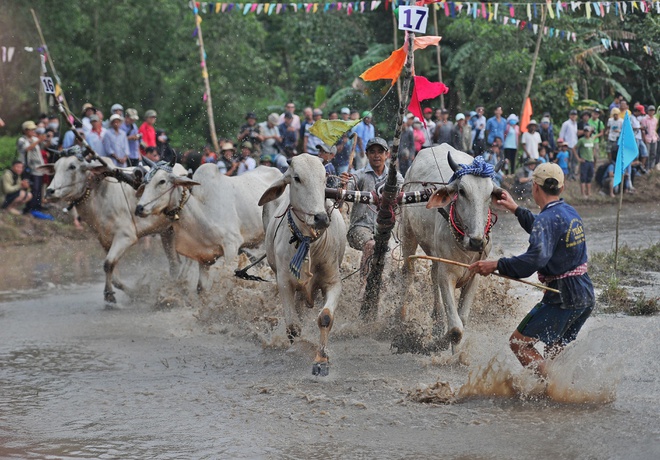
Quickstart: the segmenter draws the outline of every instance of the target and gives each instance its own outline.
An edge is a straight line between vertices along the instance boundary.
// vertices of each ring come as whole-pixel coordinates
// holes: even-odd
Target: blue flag
[[[615,163],[615,170],[613,180],[613,186],[615,187],[621,183],[624,171],[638,156],[639,153],[637,141],[635,137],[627,110],[624,117],[620,136],[618,140],[618,151]]]

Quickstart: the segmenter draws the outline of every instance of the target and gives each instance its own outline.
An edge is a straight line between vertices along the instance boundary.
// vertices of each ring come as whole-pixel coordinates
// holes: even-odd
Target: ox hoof
[[[104,294],[104,301],[107,303],[114,304],[116,303],[116,299],[113,291],[105,291]]]
[[[325,377],[329,375],[329,363],[327,362],[318,362],[313,364],[312,370],[312,374],[315,376]]]
[[[300,337],[301,333],[301,328],[297,325],[288,325],[286,329],[287,337],[289,340],[291,344],[293,344],[296,337]]]
[[[447,337],[450,341],[452,345],[456,345],[460,343],[462,339],[463,332],[457,328],[453,328],[447,333]]]

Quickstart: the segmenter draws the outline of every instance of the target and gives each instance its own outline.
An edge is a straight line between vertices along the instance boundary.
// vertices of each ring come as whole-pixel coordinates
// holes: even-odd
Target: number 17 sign
[[[399,8],[399,14],[398,19],[399,25],[398,29],[419,33],[426,33],[428,14],[429,10],[425,7],[411,6],[403,6]]]

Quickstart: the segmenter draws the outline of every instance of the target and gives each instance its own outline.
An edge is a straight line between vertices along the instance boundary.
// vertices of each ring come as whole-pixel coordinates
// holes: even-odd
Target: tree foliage
[[[11,64],[0,63],[0,116],[9,122],[10,131],[16,132],[22,121],[38,115],[38,88],[40,69],[38,54],[25,52],[24,47],[38,48],[40,42],[30,12],[30,6],[36,11],[70,106],[77,111],[87,100],[107,111],[115,101],[143,112],[152,108],[159,112],[158,126],[168,129],[177,147],[192,147],[207,142],[209,137],[199,52],[193,33],[196,21],[185,0],[164,0],[150,6],[139,0],[72,0],[68,2],[7,0],[0,21],[1,46],[14,46],[19,50]],[[386,58],[394,48],[392,12],[381,7],[377,12],[349,15],[336,13],[260,15],[238,13],[203,15],[202,26],[218,136],[234,137],[247,111],[255,111],[261,121],[271,112],[280,112],[287,101],[294,101],[298,107],[320,105],[326,110],[336,110],[345,105],[366,111],[378,104],[374,117],[377,128],[387,135],[393,130],[398,102],[397,90],[386,81],[365,83],[357,78],[368,67]],[[561,118],[569,108],[594,100],[606,104],[616,91],[646,103],[655,103],[660,84],[655,77],[660,70],[656,54],[649,56],[640,49],[644,43],[660,51],[660,24],[654,15],[626,14],[624,22],[612,16],[587,18],[565,15],[548,25],[577,33],[577,42],[543,37],[531,92],[535,112],[549,111]],[[485,105],[489,113],[495,105],[502,105],[505,112],[519,112],[537,37],[531,31],[466,17],[451,19],[439,13],[443,80],[451,89],[444,102],[451,112],[471,110],[477,104]],[[416,73],[435,81],[439,71],[434,47],[416,52]],[[601,38],[630,41],[631,53],[603,48]],[[566,95],[570,87],[576,96],[572,106]],[[398,46],[402,46],[403,34],[398,30]],[[438,99],[426,104],[439,106]]]

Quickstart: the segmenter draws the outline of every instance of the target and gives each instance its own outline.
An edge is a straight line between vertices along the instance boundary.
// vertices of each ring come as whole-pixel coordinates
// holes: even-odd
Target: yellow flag
[[[325,144],[331,147],[347,132],[359,123],[362,120],[350,120],[346,121],[340,120],[324,120],[322,119],[315,122],[312,127],[310,127],[309,132],[321,139]]]
[[[202,23],[202,19],[200,15],[196,15],[196,24],[199,25]]]

